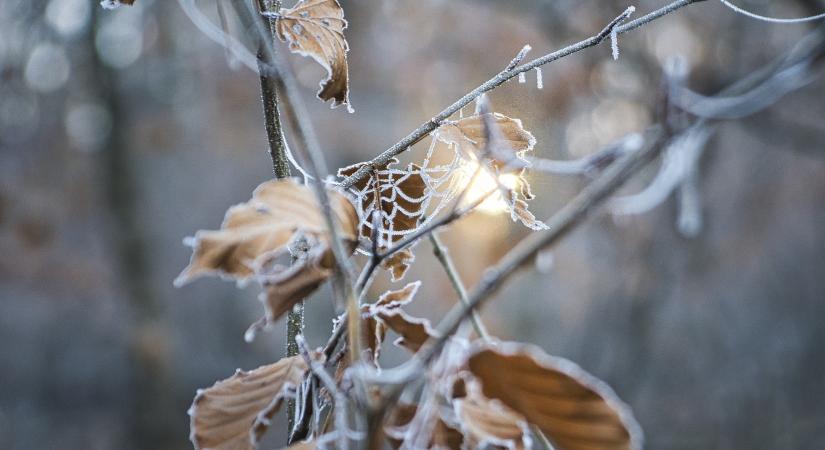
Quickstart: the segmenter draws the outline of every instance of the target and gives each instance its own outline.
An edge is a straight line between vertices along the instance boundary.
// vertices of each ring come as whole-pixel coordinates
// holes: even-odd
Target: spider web
[[[410,234],[414,233],[426,226],[446,208],[462,189],[469,177],[470,165],[468,160],[454,150],[449,161],[443,164],[434,163],[440,142],[433,138],[421,167],[411,162],[405,167],[397,167],[398,161],[394,159],[386,168],[371,172],[365,179],[349,189],[349,194],[354,198],[361,228],[361,237],[371,238],[373,234],[372,215],[379,204],[381,218],[377,235],[379,239],[378,247],[388,247]],[[358,167],[363,163],[360,163],[340,170],[339,174]],[[415,186],[420,180],[420,189],[408,189],[411,185]],[[376,192],[380,198],[377,205],[375,199]]]

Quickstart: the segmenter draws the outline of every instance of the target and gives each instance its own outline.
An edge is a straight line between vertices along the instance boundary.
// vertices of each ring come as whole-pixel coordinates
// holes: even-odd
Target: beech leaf
[[[348,68],[346,54],[349,49],[343,33],[347,26],[347,22],[344,18],[344,12],[337,0],[300,0],[293,8],[281,8],[276,25],[277,36],[283,41],[288,42],[290,51],[305,56],[311,57],[327,71],[327,77],[320,82],[321,88],[317,95],[321,99],[326,101],[331,99],[333,107],[343,104],[350,105],[349,94]]]
[[[377,362],[380,355],[382,345],[386,335],[386,325],[382,322],[376,319],[376,311],[393,311],[411,302],[421,285],[421,281],[417,281],[408,284],[399,290],[390,290],[381,295],[375,303],[371,304],[366,304],[361,306],[361,324],[360,328],[362,336],[362,342],[365,350],[369,350],[372,363],[377,366]],[[337,370],[341,376],[343,371],[348,365],[348,358],[343,358],[339,363]]]
[[[402,446],[405,438],[411,437],[408,432],[409,426],[418,411],[417,405],[406,403],[397,403],[390,413],[384,426],[384,430],[388,440],[393,448],[397,449]],[[433,428],[430,441],[427,446],[427,449],[450,450],[460,450],[464,439],[461,432],[455,428],[449,425],[440,418],[435,418],[436,421]]]
[[[323,214],[311,188],[302,185],[294,178],[263,182],[255,190],[250,201],[231,207],[227,212],[220,230],[216,231],[198,231],[193,240],[194,251],[189,265],[177,279],[176,284],[184,284],[200,276],[217,274],[241,280],[251,277],[257,268],[262,266],[266,258],[271,259],[275,251],[284,250],[298,230],[318,238],[329,239]],[[329,191],[331,208],[343,237],[350,240],[356,240],[357,215],[352,205],[344,195],[336,191]]]
[[[475,349],[468,361],[468,368],[480,383],[484,397],[498,400],[541,429],[558,450],[590,450],[594,449],[623,450],[641,448],[643,439],[641,429],[629,409],[606,384],[586,372],[574,363],[565,359],[549,356],[536,347],[523,344],[507,343],[492,346],[486,344]]]
[[[534,198],[525,175],[525,155],[534,149],[536,140],[532,134],[523,128],[521,121],[498,113],[485,113],[474,115],[461,119],[444,123],[433,132],[434,141],[450,148],[461,159],[471,162],[481,161],[488,166],[489,170],[497,176],[504,173],[515,172],[518,178],[518,186],[514,188],[501,187],[509,191],[504,200],[513,221],[517,221],[534,230],[546,229],[546,225],[535,217],[528,209],[527,201]],[[495,127],[493,145],[488,145],[487,126]],[[514,168],[507,164],[514,159],[520,161]]]
[[[284,399],[292,395],[308,370],[306,363],[301,356],[293,356],[248,372],[238,371],[230,378],[219,381],[209,388],[198,392],[189,411],[190,419],[190,438],[196,449],[233,450],[251,450],[257,448],[257,442],[269,426],[269,421],[279,409]]]
[[[379,308],[375,313],[377,318],[400,337],[395,341],[395,345],[401,346],[406,348],[412,352],[417,352],[426,341],[431,338],[436,336],[436,332],[432,327],[427,319],[411,317],[401,309],[396,309],[390,310]]]
[[[274,321],[291,308],[295,303],[311,293],[330,275],[334,260],[329,244],[330,237],[323,214],[313,191],[294,179],[270,180],[258,186],[249,201],[232,207],[228,210],[220,230],[214,231],[198,231],[192,241],[194,248],[190,263],[174,283],[179,286],[203,275],[219,275],[241,281],[257,275],[265,288],[262,298],[267,310],[267,321]],[[357,234],[358,220],[356,211],[346,196],[339,192],[330,190],[329,194],[332,212],[342,237],[354,244]],[[279,258],[290,254],[296,258],[295,264],[287,266],[275,263]]]
[[[529,447],[531,438],[528,426],[525,418],[502,404],[485,398],[480,393],[474,393],[466,397],[455,400],[454,404],[461,426],[461,430],[470,448],[485,448],[493,446],[515,450],[521,450]]]
[[[415,256],[411,248],[405,248],[405,249],[398,251],[387,257],[381,262],[381,267],[384,269],[389,271],[391,275],[391,281],[396,282],[402,280],[415,258]]]
[[[498,166],[502,165],[510,157],[521,157],[534,148],[536,140],[532,134],[523,128],[521,121],[498,113],[473,114],[460,120],[446,122],[433,132],[434,139],[448,145],[468,159],[476,158],[483,153],[487,145],[485,122],[494,124],[497,128],[500,139],[496,141],[496,146],[489,155],[499,161]]]

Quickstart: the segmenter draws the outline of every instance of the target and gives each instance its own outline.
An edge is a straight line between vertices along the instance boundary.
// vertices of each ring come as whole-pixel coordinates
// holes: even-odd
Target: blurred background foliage
[[[176,291],[171,283],[191,254],[180,240],[200,228],[217,228],[228,206],[246,200],[255,186],[272,176],[263,127],[257,77],[200,34],[173,1],[139,0],[134,7],[105,12],[93,0],[4,0],[0,12],[0,345],[0,447],[11,449],[189,449],[187,409],[196,389],[230,375],[237,367],[249,369],[276,359],[283,353],[284,332],[279,328],[245,345],[242,331],[262,313],[255,286],[239,290],[232,284],[208,278]],[[739,448],[822,448],[825,444],[825,235],[825,80],[820,79],[753,118],[722,124],[703,157],[700,176],[704,226],[697,237],[686,238],[677,231],[674,199],[649,214],[616,220],[602,214],[504,288],[482,313],[492,332],[501,338],[534,342],[549,352],[572,359],[608,383],[634,408],[652,449]],[[628,5],[613,0],[341,0],[349,20],[351,95],[356,114],[330,109],[313,98],[322,69],[307,59],[292,58],[330,165],[338,167],[370,158],[507,64],[524,43],[534,46],[533,57],[594,34]],[[621,38],[622,57],[615,63],[604,45],[544,67],[544,89],[536,89],[535,73],[497,89],[489,98],[495,110],[520,119],[538,137],[537,156],[565,159],[583,156],[654,121],[662,62],[680,54],[691,64],[689,87],[709,94],[780,55],[815,25],[780,26],[750,21],[711,1],[685,9]],[[528,231],[505,216],[478,213],[453,226],[444,236],[468,285]],[[428,280],[411,311],[437,320],[456,299],[425,241],[417,247],[417,261],[405,281]],[[530,179],[538,198],[530,207],[541,218],[553,213],[584,185],[585,179],[538,175]],[[307,303],[307,339],[319,346],[328,334],[333,310],[325,290]],[[765,14],[788,17],[821,12],[819,0],[742,1]],[[664,5],[664,0],[640,0],[639,14]],[[200,1],[201,7],[216,20],[214,1]],[[391,284],[382,277],[372,291],[375,297]],[[655,167],[626,189],[639,190]],[[383,355],[386,365],[399,361],[398,352]],[[271,446],[283,444],[284,435],[274,431]],[[421,158],[425,144],[404,159]]]

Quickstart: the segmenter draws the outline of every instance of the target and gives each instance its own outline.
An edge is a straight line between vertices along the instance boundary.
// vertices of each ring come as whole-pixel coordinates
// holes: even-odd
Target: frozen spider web
[[[399,167],[396,159],[385,168],[371,172],[364,181],[349,189],[349,194],[353,196],[361,227],[361,237],[370,238],[375,235],[379,238],[378,246],[386,248],[425,227],[443,211],[451,205],[471,177],[478,163],[470,160],[453,149],[451,157],[446,163],[435,163],[440,141],[433,137],[422,166],[410,163],[405,167]],[[380,211],[380,220],[376,223],[380,227],[377,233],[373,232],[373,214],[377,206]],[[341,170],[354,169],[357,165]],[[374,201],[378,192],[379,202]]]

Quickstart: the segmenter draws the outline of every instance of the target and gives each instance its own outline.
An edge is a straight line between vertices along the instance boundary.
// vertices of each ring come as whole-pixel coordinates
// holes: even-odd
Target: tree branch
[[[265,68],[275,64],[266,51],[266,40],[274,40],[273,27],[272,21],[261,15],[260,19],[266,32],[266,36],[259,36],[258,50],[257,55],[262,97],[262,102],[270,155],[272,160],[275,177],[279,179],[289,177],[290,173],[289,163],[286,153],[286,144],[281,125],[278,102],[277,81]],[[271,0],[269,5],[265,5],[265,0],[257,0],[256,4],[259,12],[273,9],[278,11],[281,6],[281,0]]]
[[[467,291],[449,255],[448,250],[435,232],[431,232],[429,237],[433,247],[433,252],[435,256],[441,264],[461,302],[468,305]],[[486,340],[490,337],[477,311],[473,310],[470,317],[474,328],[478,336]]]
[[[442,338],[422,351],[422,360],[429,360],[436,352],[445,339],[455,331],[463,320],[477,307],[498,290],[509,277],[532,260],[539,251],[558,242],[586,218],[593,209],[600,205],[627,180],[658,155],[669,139],[660,132],[656,132],[647,146],[640,151],[629,154],[612,165],[598,178],[589,185],[547,221],[548,230],[532,234],[526,238],[500,260],[498,264],[488,270],[477,287],[469,294],[467,304],[459,305],[450,312],[438,327],[439,334]]]
[[[365,177],[372,171],[389,163],[392,158],[405,151],[437,128],[451,116],[483,94],[492,90],[521,73],[525,72],[602,43],[614,30],[619,35],[633,30],[688,5],[707,0],[678,0],[641,18],[622,25],[618,25],[628,17],[626,12],[617,17],[606,27],[597,34],[589,38],[521,65],[513,67],[509,64],[505,69],[464,96],[410,133],[400,141],[361,167],[356,172],[341,183],[343,187],[348,188]],[[522,55],[523,50],[518,54]]]

